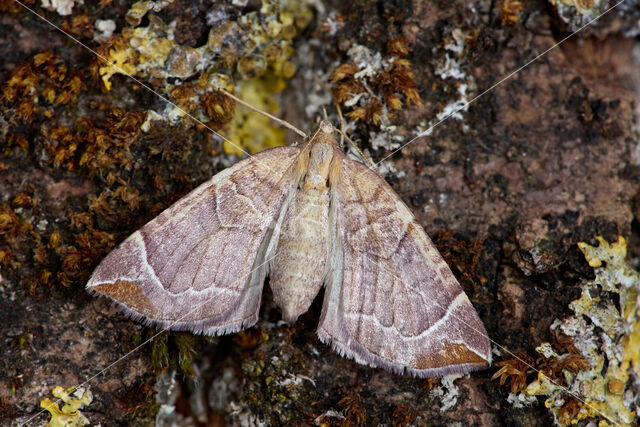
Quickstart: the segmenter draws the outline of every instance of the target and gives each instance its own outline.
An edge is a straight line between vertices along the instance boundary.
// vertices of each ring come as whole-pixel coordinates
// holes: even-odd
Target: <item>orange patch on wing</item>
[[[142,293],[139,285],[133,282],[119,280],[112,284],[108,283],[98,285],[93,287],[94,290],[111,297],[114,299],[123,303],[133,310],[148,317],[156,317],[158,313],[154,306],[150,302],[146,296]]]
[[[465,364],[487,364],[487,361],[468,349],[465,345],[459,344],[451,344],[445,341],[444,345],[444,349],[440,352],[422,355],[419,355],[416,361],[416,369],[429,369],[442,367],[450,365]]]

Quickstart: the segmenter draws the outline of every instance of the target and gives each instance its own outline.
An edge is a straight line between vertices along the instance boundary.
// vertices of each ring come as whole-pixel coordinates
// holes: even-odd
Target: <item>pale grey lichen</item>
[[[454,407],[457,403],[460,393],[459,389],[455,384],[456,380],[466,376],[468,377],[468,374],[455,374],[442,377],[440,386],[434,388],[430,391],[429,396],[434,399],[439,399],[441,404],[440,409],[441,412],[445,412]]]

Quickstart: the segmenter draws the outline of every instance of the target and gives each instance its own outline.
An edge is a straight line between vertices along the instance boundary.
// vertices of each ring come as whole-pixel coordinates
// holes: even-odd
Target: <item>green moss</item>
[[[194,373],[192,365],[193,357],[196,353],[196,347],[200,338],[188,333],[176,333],[174,336],[176,345],[178,349],[178,365],[182,372],[189,376],[193,377]]]
[[[137,347],[137,346],[141,344],[142,340],[142,336],[140,334],[136,333],[132,335],[131,339],[132,345]]]
[[[171,332],[165,331],[154,338],[151,344],[151,360],[153,368],[157,372],[163,372],[170,366],[177,366],[185,375],[194,376],[193,363],[193,359],[202,343],[206,338],[183,332]]]
[[[168,332],[163,332],[154,338],[151,344],[152,351],[151,352],[151,360],[153,368],[157,372],[161,372],[165,370],[169,365],[169,351],[167,343],[168,337]]]

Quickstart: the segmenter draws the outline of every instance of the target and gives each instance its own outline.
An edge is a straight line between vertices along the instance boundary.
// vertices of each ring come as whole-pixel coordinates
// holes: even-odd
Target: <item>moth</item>
[[[86,286],[89,291],[111,298],[129,317],[165,328],[215,335],[233,333],[257,323],[263,285],[268,274],[275,302],[287,322],[293,322],[308,309],[323,285],[326,289],[317,333],[321,341],[331,345],[338,353],[362,364],[419,377],[433,377],[485,368],[491,363],[490,342],[483,324],[450,269],[419,224],[392,188],[375,172],[362,163],[348,158],[338,145],[332,124],[324,119],[316,132],[301,145],[273,148],[236,163],[205,182],[126,239],[99,264]]]

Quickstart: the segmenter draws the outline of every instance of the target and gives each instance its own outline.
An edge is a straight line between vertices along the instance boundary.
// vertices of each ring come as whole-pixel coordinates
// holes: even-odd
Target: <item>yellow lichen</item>
[[[577,243],[579,247],[584,254],[591,267],[602,267],[595,270],[596,276],[594,283],[601,286],[604,291],[620,293],[620,305],[623,309],[622,316],[629,321],[632,317],[636,315],[638,292],[638,283],[640,276],[625,261],[627,253],[626,246],[626,240],[621,235],[616,243],[610,244],[598,235],[599,246],[594,247],[582,242]]]
[[[625,264],[626,252],[626,241],[623,236],[619,236],[618,241],[612,244],[608,243],[602,236],[597,236],[596,239],[599,243],[599,245],[595,247],[583,242],[578,242],[578,246],[583,253],[586,259],[591,267],[601,267],[603,261],[615,264],[615,268],[619,268]]]
[[[151,24],[147,27],[136,28],[123,34],[124,43],[113,49],[109,49],[108,64],[98,69],[107,90],[111,89],[111,77],[116,74],[125,74],[135,76],[149,74],[159,78],[162,74],[160,70],[164,67],[171,53],[180,47],[173,40],[156,36],[160,31],[155,24]]]
[[[233,121],[228,132],[228,139],[234,143],[224,142],[223,147],[226,153],[240,156],[244,154],[240,147],[244,148],[252,154],[268,148],[284,145],[285,141],[285,131],[272,123],[266,116],[249,110],[245,108],[236,108]],[[263,79],[252,79],[254,80],[243,81],[238,84],[238,97],[251,105],[266,112],[275,113],[279,105],[267,94],[271,91],[266,88],[269,84]]]
[[[559,15],[560,19],[571,26],[571,28],[576,28],[603,14],[609,6],[609,2],[602,0],[549,0],[549,2],[556,10]]]
[[[127,28],[110,42],[112,47],[104,52],[111,63],[98,68],[106,89],[111,89],[111,79],[115,74],[124,73],[140,78],[152,77],[165,86],[161,91],[170,95],[179,108],[168,107],[161,116],[175,123],[187,113],[202,120],[215,129],[219,129],[228,122],[227,110],[210,94],[214,88],[208,78],[200,78],[211,74],[227,75],[232,82],[231,89],[225,84],[225,89],[233,91],[233,84],[237,85],[235,92],[242,99],[258,108],[271,112],[277,110],[277,106],[268,96],[283,89],[287,79],[293,77],[297,68],[291,60],[294,53],[293,38],[311,21],[312,11],[308,1],[262,0],[260,9],[251,11],[231,20],[217,22],[210,27],[207,43],[197,48],[181,45],[176,42],[174,23],[165,23],[157,16],[150,17],[146,27]],[[234,144],[224,143],[225,152],[240,155],[246,150],[252,153],[284,143],[284,133],[253,113],[241,112],[235,113],[235,122],[227,136]],[[127,16],[127,22],[133,26],[139,25],[149,10],[157,11],[168,5],[166,1],[134,3]],[[190,80],[176,84],[175,78]]]
[[[210,70],[225,66],[236,67],[242,78],[250,78],[259,77],[269,71],[278,76],[290,78],[295,71],[295,65],[289,61],[294,52],[291,40],[299,31],[300,22],[306,23],[310,20],[311,10],[306,2],[264,1],[259,12],[251,12],[239,17],[237,22],[230,21],[217,23],[211,28],[208,42],[199,48],[193,48],[176,43],[174,34],[175,26],[164,23],[156,17],[147,27],[142,27],[125,29],[121,35],[121,42],[116,44],[108,53],[108,59],[114,65],[107,65],[98,69],[106,88],[110,88],[109,80],[115,73],[124,73],[142,77],[150,76],[158,78],[177,77],[188,77],[201,70]],[[138,25],[143,15],[152,7],[148,2],[137,2],[129,12],[131,25]]]
[[[550,396],[544,403],[554,414],[559,425],[570,425],[586,419],[599,418],[601,427],[611,423],[619,425],[632,425],[637,414],[625,406],[624,391],[632,374],[637,376],[640,371],[640,311],[638,305],[638,290],[640,286],[640,276],[625,262],[626,252],[626,241],[621,235],[616,243],[610,244],[601,237],[596,237],[599,243],[597,248],[582,242],[578,244],[590,266],[595,267],[595,280],[583,282],[581,297],[569,304],[576,315],[554,323],[551,328],[570,338],[575,346],[591,367],[574,373],[564,368],[563,372],[566,388],[540,373],[538,379],[527,386],[526,394]],[[620,311],[613,302],[603,301],[597,295],[601,291],[618,294]],[[546,343],[537,348],[546,359],[559,359],[565,356],[548,351],[550,345]],[[567,388],[574,396],[567,393]]]
[[[560,0],[560,3],[567,6],[572,6],[578,9],[587,10],[592,9],[598,2],[598,4],[601,2],[594,0]],[[550,0],[550,3],[555,6],[557,4],[557,0]]]
[[[40,404],[42,408],[50,413],[51,418],[47,425],[50,427],[69,427],[89,425],[89,420],[78,410],[92,402],[92,395],[90,391],[79,388],[76,389],[73,387],[66,389],[60,386],[57,386],[52,389],[52,395],[57,398],[61,399],[64,404],[61,409],[58,404],[52,401],[48,398],[43,399]]]
[[[549,377],[545,375],[541,372],[538,372],[538,378],[528,385],[526,389],[526,393],[530,395],[546,395],[551,393],[562,388],[558,386],[558,385],[551,381]]]

